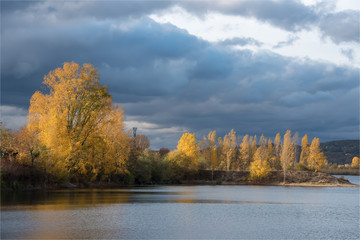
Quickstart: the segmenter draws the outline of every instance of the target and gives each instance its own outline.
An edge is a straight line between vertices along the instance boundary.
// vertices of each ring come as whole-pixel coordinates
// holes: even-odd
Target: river
[[[221,186],[161,186],[98,190],[64,190],[45,192],[3,192],[1,196],[2,201],[1,214],[1,239],[11,238],[56,239],[56,238],[129,239],[139,238],[146,239],[230,239],[351,239],[359,239],[359,187],[294,187],[272,186]],[[344,176],[351,181],[352,176]],[[359,180],[355,176],[353,181]]]

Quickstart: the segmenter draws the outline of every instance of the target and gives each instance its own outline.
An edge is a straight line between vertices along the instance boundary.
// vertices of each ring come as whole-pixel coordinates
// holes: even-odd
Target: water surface
[[[158,186],[103,190],[73,190],[45,192],[2,193],[1,226],[1,238],[41,238],[45,239],[62,238],[103,238],[127,239],[131,238],[160,239],[188,238],[205,239],[281,239],[359,239],[359,188],[345,187],[302,187],[262,186]]]

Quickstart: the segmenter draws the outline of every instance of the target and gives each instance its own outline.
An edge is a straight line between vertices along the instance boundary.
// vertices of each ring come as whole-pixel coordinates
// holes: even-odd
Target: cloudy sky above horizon
[[[1,119],[8,128],[18,128],[25,124],[29,100],[35,91],[40,90],[44,75],[66,62],[91,63],[99,70],[101,84],[106,85],[113,97],[113,101],[124,107],[126,128],[138,127],[138,133],[147,135],[150,139],[152,149],[167,147],[173,150],[183,132],[195,132],[199,140],[210,131],[215,129],[220,137],[234,128],[238,135],[263,133],[266,137],[274,137],[277,132],[283,133],[288,129],[325,141],[345,139],[359,139],[359,86],[360,46],[359,33],[360,5],[357,0],[320,1],[314,0],[292,1],[285,0],[240,1],[164,1],[1,1]]]

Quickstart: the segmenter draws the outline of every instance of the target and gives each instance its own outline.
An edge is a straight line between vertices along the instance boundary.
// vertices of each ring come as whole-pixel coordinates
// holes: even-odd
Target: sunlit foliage
[[[355,156],[356,157],[353,157],[351,165],[352,168],[359,168],[360,166],[360,161],[359,157]]]
[[[270,166],[267,160],[266,159],[266,149],[265,145],[263,145],[258,148],[257,149],[254,155],[254,160],[255,161],[251,162],[250,169],[250,175],[251,179],[256,180],[260,180],[266,177],[268,174],[270,170]]]
[[[178,142],[177,149],[177,151],[183,153],[188,159],[189,157],[190,164],[186,166],[187,168],[192,169],[198,169],[198,159],[200,155],[200,151],[197,140],[195,134],[189,133],[184,133]]]
[[[250,165],[251,158],[250,154],[251,148],[250,150],[249,135],[245,135],[242,140],[241,144],[240,145],[239,152],[240,150],[240,169],[243,170],[247,170]]]
[[[295,154],[294,150],[294,146],[291,140],[291,131],[289,130],[287,130],[284,136],[283,144],[281,150],[281,156],[280,160],[281,160],[282,167],[284,171],[289,169],[293,166],[294,162],[294,154]]]
[[[309,150],[308,165],[307,163],[308,168],[312,169],[313,170],[318,171],[328,164],[326,157],[321,151],[320,147],[320,143],[319,138],[314,138],[310,146]]]
[[[222,148],[224,149],[222,151],[225,156],[225,167],[227,171],[229,171],[233,160],[235,156],[236,140],[236,134],[234,130],[232,129],[229,133],[224,136]]]
[[[210,131],[206,138],[205,136],[204,136],[199,145],[202,155],[205,159],[206,160],[206,164],[210,170],[211,169],[212,171],[216,168],[217,164],[217,155],[216,136],[216,131]]]
[[[64,63],[63,67],[55,69],[45,76],[43,83],[47,86],[49,93],[35,92],[30,101],[28,121],[29,130],[37,136],[41,144],[45,146],[48,152],[46,168],[50,173],[63,177],[72,176],[82,176],[94,180],[98,175],[107,176],[125,171],[125,163],[129,150],[127,134],[123,132],[123,112],[121,108],[112,104],[111,97],[107,92],[106,87],[99,85],[97,69],[89,64],[85,64],[81,67],[76,63]]]
[[[308,138],[306,133],[302,139],[301,144],[301,151],[300,160],[300,164],[305,165],[307,165],[309,155],[309,151]]]

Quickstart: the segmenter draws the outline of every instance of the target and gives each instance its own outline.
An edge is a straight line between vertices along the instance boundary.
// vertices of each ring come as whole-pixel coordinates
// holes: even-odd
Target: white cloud
[[[145,134],[150,134],[148,133],[154,134],[158,134],[177,133],[182,133],[188,131],[188,129],[184,127],[178,126],[165,127],[158,124],[150,123],[150,122],[131,120],[126,120],[124,121],[125,125],[125,128],[127,131],[133,128],[133,127],[137,127],[137,132],[140,134],[144,133]]]
[[[290,32],[276,27],[268,23],[261,22],[253,18],[230,15],[225,15],[220,13],[210,12],[200,17],[198,17],[180,7],[177,6],[168,11],[163,11],[149,15],[152,19],[160,23],[170,23],[178,27],[186,30],[191,34],[211,42],[216,42],[236,38],[251,38],[263,43],[261,46],[251,45],[241,46],[236,46],[235,49],[248,49],[253,51],[264,50],[269,50],[282,55],[291,57],[306,58],[318,61],[329,62],[339,65],[346,65],[354,67],[360,67],[360,48],[358,43],[347,43],[335,44],[329,38],[324,38],[317,27],[313,27],[309,29],[296,32]],[[353,53],[353,62],[341,53],[342,48],[352,49]],[[281,42],[285,42],[295,37],[297,40],[285,47],[275,49],[273,48]]]

